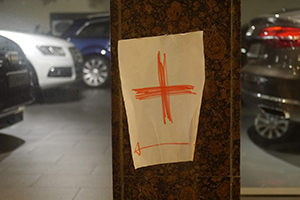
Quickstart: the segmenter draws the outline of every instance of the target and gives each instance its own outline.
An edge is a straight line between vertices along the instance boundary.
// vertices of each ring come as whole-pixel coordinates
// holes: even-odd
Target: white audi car
[[[0,30],[0,35],[1,35],[12,40],[19,45],[25,54],[27,59],[31,65],[31,70],[33,77],[32,85],[39,89],[39,90],[43,90],[51,88],[65,85],[73,82],[82,78],[82,69],[81,69],[83,60],[81,54],[78,50],[73,44],[62,39],[50,36],[33,34],[17,32],[12,31]]]

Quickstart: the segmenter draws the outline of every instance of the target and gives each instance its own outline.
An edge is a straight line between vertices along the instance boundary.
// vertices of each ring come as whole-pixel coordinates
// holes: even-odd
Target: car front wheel
[[[258,114],[255,119],[254,124],[255,129],[258,136],[263,140],[268,143],[272,143],[281,141],[285,139],[290,133],[292,131],[288,130],[290,129],[289,124],[290,126],[289,120],[285,119],[281,119],[277,117],[272,115]]]
[[[109,62],[104,58],[100,56],[91,56],[86,58],[84,63],[83,70],[83,80],[85,84],[91,87],[102,87],[108,85],[110,74],[110,69]]]

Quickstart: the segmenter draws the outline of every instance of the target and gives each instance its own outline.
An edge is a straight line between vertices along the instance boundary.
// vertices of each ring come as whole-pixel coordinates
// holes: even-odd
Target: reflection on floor
[[[2,154],[10,152],[16,149],[20,146],[25,143],[25,141],[17,137],[16,137],[9,135],[4,134],[0,134],[0,150],[0,154]]]
[[[110,91],[103,89],[89,89],[85,88],[79,91],[72,89],[67,91],[51,91],[43,104],[36,104],[26,107],[24,121],[5,129],[0,130],[0,200],[32,200],[51,199],[77,200],[81,199],[96,200],[102,199],[107,200],[112,199],[111,145],[110,108]],[[251,136],[251,130],[254,114],[250,109],[242,108],[242,124],[241,135],[242,139],[241,152],[241,167],[242,187],[291,187],[300,187],[300,135],[296,133],[300,128],[296,128],[295,134],[283,144],[263,146]],[[300,197],[258,197],[242,196],[241,200],[286,200],[300,199]]]
[[[300,187],[300,127],[295,127],[292,135],[284,142],[278,144],[268,145],[262,144],[253,134],[254,129],[253,124],[254,117],[256,113],[244,106],[242,110],[241,145],[241,177],[242,187],[255,187],[262,188],[267,187],[277,189],[275,188],[296,187]]]
[[[25,112],[24,121],[5,129],[0,129],[0,199],[11,200],[77,200],[81,199],[94,200],[104,199],[107,200],[112,199],[112,159],[111,152],[110,101],[110,89],[90,89],[86,88],[78,90],[71,87],[69,91],[53,90],[51,95],[49,95],[43,104],[35,104],[27,107]]]

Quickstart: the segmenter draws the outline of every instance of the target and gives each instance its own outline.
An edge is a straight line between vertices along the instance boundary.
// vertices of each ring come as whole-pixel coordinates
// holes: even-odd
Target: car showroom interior
[[[284,39],[285,35],[292,37],[291,32],[287,33],[285,29],[292,30],[298,26],[295,24],[289,24],[289,20],[295,22],[298,20],[300,3],[296,1],[278,1],[274,2],[268,1],[263,2],[242,0],[241,37],[242,55],[241,78],[242,107],[241,114],[241,195],[282,195],[281,199],[298,199],[300,182],[299,177],[300,168],[299,157],[300,148],[299,147],[299,122],[297,119],[297,102],[299,98],[297,98],[298,91],[293,92],[293,88],[297,89],[298,58],[291,57],[297,52],[297,45],[291,43]],[[277,32],[273,37],[269,30],[276,28],[280,29],[280,37]],[[290,46],[286,46],[281,43],[277,46],[274,42],[282,42],[291,44]],[[261,4],[260,8],[254,5],[256,4]],[[292,77],[288,77],[290,73]],[[267,197],[273,199],[274,197]]]
[[[0,5],[0,78],[1,84],[0,95],[0,200],[40,200],[47,199],[82,200],[113,200],[112,140],[110,67],[111,61],[110,22],[110,0],[83,0],[74,2],[67,0],[24,0],[16,2],[11,0],[1,0]],[[241,200],[292,200],[300,199],[300,110],[300,93],[297,85],[300,80],[300,0],[241,0],[241,139],[240,154]]]
[[[112,155],[111,138],[110,67],[109,10],[109,1],[78,1],[74,4],[68,1],[38,1],[31,1],[1,1],[1,16],[2,20],[0,37],[1,51],[1,67],[7,71],[1,71],[1,84],[1,97],[0,170],[0,199],[108,199],[112,199]]]

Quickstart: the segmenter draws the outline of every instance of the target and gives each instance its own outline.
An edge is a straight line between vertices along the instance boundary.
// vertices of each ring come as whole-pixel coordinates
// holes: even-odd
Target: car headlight
[[[51,55],[64,56],[65,54],[65,53],[61,47],[49,46],[37,46],[38,49],[45,55]]]

